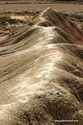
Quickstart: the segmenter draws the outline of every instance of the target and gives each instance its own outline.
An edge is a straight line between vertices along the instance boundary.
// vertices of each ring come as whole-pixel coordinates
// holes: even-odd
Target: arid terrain
[[[46,9],[47,7],[51,7],[53,9],[76,9],[74,10],[78,9],[82,9],[83,11],[83,5],[77,4],[73,5],[75,4],[7,4],[3,5],[0,5],[0,9],[22,9],[20,10],[25,9],[33,9],[31,8],[36,9]]]
[[[19,9],[6,9],[8,10],[4,9],[6,10],[1,9],[0,14],[0,42],[3,41],[6,37],[7,39],[7,36],[12,34],[17,28],[18,27],[23,25],[28,22],[29,22],[29,19],[33,18],[35,15],[43,11],[45,9],[21,9],[23,10]],[[74,10],[70,9],[71,10],[65,9],[53,9],[65,18],[67,18],[77,25],[82,31],[83,29],[83,10],[78,10],[78,9],[76,10],[72,9]]]
[[[36,4],[32,10],[33,4],[23,4],[22,8],[20,8],[22,4],[18,4],[18,9],[15,3],[15,6],[8,4],[8,6],[3,4],[0,9],[0,69],[0,125],[83,125],[83,9],[83,5],[77,5],[73,6],[73,4],[69,5],[69,6],[61,4],[61,5],[54,4],[50,5],[52,9],[48,7],[47,9],[45,8],[49,5],[45,4]]]

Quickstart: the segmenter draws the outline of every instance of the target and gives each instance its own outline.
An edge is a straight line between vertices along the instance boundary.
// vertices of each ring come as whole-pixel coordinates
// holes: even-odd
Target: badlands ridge
[[[30,20],[29,24],[30,25],[26,24],[15,31],[15,33],[8,37],[7,40],[3,41],[2,45],[0,48],[0,125],[72,125],[83,125],[83,31],[79,29],[76,25],[67,19],[63,17],[58,13],[49,8],[48,9],[35,16],[32,20]],[[69,122],[62,123],[54,121],[57,120],[78,120],[78,122],[68,123]]]

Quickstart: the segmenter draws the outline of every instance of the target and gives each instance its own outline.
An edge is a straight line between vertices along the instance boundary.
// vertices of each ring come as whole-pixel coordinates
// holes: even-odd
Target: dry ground
[[[83,4],[83,1],[63,1],[57,0],[59,1],[54,1],[54,2],[50,0],[21,0],[13,1],[9,1],[5,0],[7,1],[0,1],[0,4],[12,4],[10,3],[16,4],[14,3],[18,4],[21,3],[22,4],[26,4],[24,3],[29,4],[60,4],[64,3],[69,4]]]
[[[32,18],[33,16],[33,12],[34,14],[34,15],[39,12],[43,10],[39,9],[41,10],[36,10],[32,9],[34,10],[28,10],[30,9],[26,10],[28,9],[24,10],[24,9],[19,11],[19,9],[12,9],[14,10],[10,9],[11,10],[6,9],[8,10],[3,10],[1,14],[0,13],[0,17],[3,16],[8,16],[12,19],[14,19],[19,20],[17,22],[19,23],[16,24],[11,23],[10,25],[10,21],[8,24],[4,25],[5,24],[1,25],[0,26],[0,42],[4,40],[7,36],[8,35],[12,33],[10,32],[13,32],[16,27],[17,29],[17,26],[22,26],[23,24],[22,22],[21,24],[18,22],[22,21],[23,22],[24,21],[25,22]],[[59,9],[54,9],[58,12],[66,18],[67,18],[77,25],[79,28],[83,30],[83,15],[82,10],[75,10],[77,11],[73,10],[71,10],[61,9],[63,10]],[[10,11],[8,12],[5,11]],[[6,22],[8,22],[7,20]]]
[[[34,16],[29,15],[31,16],[23,15],[13,15],[9,16],[13,19],[15,19],[19,20],[17,19],[26,21],[32,18]]]
[[[6,4],[4,5],[0,5],[0,9],[46,9],[47,7],[51,7],[53,9],[70,9],[68,10],[74,9],[72,10],[76,9],[74,10],[82,9],[83,11],[83,5],[75,4]]]

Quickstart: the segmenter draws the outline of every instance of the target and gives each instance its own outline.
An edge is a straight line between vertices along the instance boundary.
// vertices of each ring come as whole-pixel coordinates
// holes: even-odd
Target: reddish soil
[[[0,5],[0,9],[46,9],[47,7],[51,7],[53,9],[67,9],[71,10],[71,9],[75,10],[82,9],[83,11],[83,5],[75,4],[6,4],[4,5]]]

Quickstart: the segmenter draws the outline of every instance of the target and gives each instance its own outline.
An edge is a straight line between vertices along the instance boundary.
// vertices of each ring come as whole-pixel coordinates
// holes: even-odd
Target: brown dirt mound
[[[66,20],[57,13],[51,9],[47,9],[32,19],[31,22],[33,25],[29,26],[26,24],[22,27],[17,30],[16,33],[10,36],[3,47],[0,47],[0,108],[1,106],[0,113],[0,125],[65,125],[82,125],[83,121],[83,45],[83,39],[81,38],[82,34],[81,30],[78,28],[68,20]],[[71,122],[62,122],[61,124],[60,120],[72,120]],[[59,122],[54,121],[59,119]],[[74,32],[71,31],[74,30]],[[78,121],[73,121],[74,120]]]

